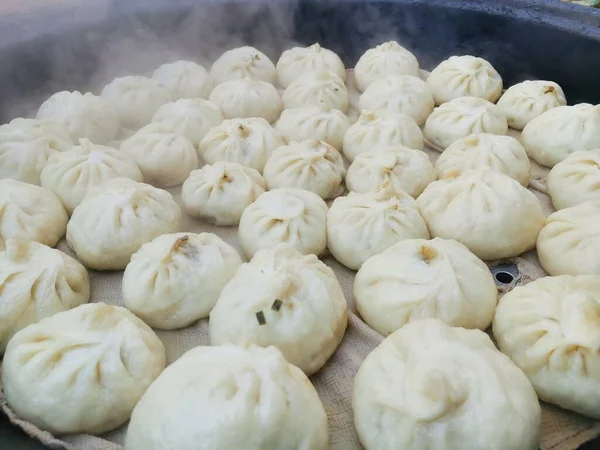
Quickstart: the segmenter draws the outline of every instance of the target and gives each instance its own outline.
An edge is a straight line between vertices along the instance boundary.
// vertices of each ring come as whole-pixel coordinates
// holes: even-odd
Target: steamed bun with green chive
[[[343,338],[348,322],[348,310],[342,289],[333,271],[314,255],[303,255],[288,245],[279,245],[272,248],[259,251],[250,262],[242,265],[236,274],[225,287],[210,315],[210,336],[212,345],[251,343],[265,347],[275,345],[290,363],[302,369],[309,376],[320,369],[334,352]]]

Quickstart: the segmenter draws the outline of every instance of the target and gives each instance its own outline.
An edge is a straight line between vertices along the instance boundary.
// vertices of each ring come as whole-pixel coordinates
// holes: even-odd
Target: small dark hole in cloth
[[[514,276],[511,274],[507,272],[496,272],[495,275],[496,280],[500,283],[505,284],[509,284],[514,280]]]

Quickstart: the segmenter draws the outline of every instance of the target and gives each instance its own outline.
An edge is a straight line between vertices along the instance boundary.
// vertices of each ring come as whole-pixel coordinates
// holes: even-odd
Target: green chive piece
[[[256,313],[256,317],[259,324],[260,325],[264,325],[266,324],[266,320],[263,311],[259,311],[257,312]]]
[[[278,311],[280,310],[283,303],[281,300],[277,299],[272,303],[271,309],[274,311]]]

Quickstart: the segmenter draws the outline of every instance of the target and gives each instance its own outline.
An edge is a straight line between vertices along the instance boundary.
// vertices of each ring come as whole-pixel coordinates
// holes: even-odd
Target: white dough
[[[583,203],[563,209],[552,214],[547,219],[545,225],[539,234],[537,242],[537,251],[540,262],[549,275],[600,275],[600,201],[596,200]]]
[[[391,146],[404,146],[413,149],[424,149],[423,135],[419,127],[412,118],[404,114],[393,113],[383,110],[375,111],[363,110],[356,123],[349,127],[343,139],[343,152],[351,163],[357,155],[370,151],[376,151]]]
[[[346,171],[342,155],[334,148],[325,142],[314,139],[310,139],[299,142],[292,142],[288,145],[280,147],[273,152],[264,169],[264,176],[268,189],[284,187],[303,189],[315,193],[324,199],[330,199],[340,195],[344,192],[343,179]]]
[[[18,332],[8,344],[2,366],[2,378],[4,393],[8,403],[20,418],[54,434],[76,433],[99,434],[114,429],[128,420],[134,407],[144,392],[165,367],[165,348],[152,329],[126,309],[102,303],[92,303],[59,313],[27,327]]]
[[[427,85],[432,93],[437,106],[460,97],[474,97],[481,98],[493,103],[499,99],[502,93],[503,85],[501,76],[487,60],[469,55],[452,56],[438,65],[429,75],[427,79]]]
[[[561,87],[557,84],[550,81],[535,80],[533,81],[525,81],[512,86],[506,90],[506,91],[498,101],[497,105],[502,109],[507,118],[509,126],[514,129],[521,130],[532,120],[552,108],[566,105],[566,99]]]
[[[600,148],[593,151],[587,151],[575,152],[562,161],[555,165],[550,171],[547,177],[548,194],[551,196],[554,207],[558,210],[574,206],[587,201],[600,200]]]
[[[435,105],[432,94],[424,81],[417,77],[408,75],[389,75],[370,84],[360,97],[359,106],[361,109],[372,110],[378,110],[382,109],[390,112],[405,114],[413,118],[418,125],[423,125],[428,117],[432,112]]]
[[[141,76],[124,76],[126,77],[116,78],[104,87],[102,91],[101,96],[111,102],[117,110],[121,126],[127,129],[137,129],[149,123],[160,106],[171,100],[171,95],[168,89],[162,86],[152,79]]]
[[[0,179],[0,250],[4,249],[4,241],[9,239],[28,240],[36,241],[49,246],[53,248],[65,233],[68,220],[68,216],[59,198],[50,191],[37,186],[10,179]]]
[[[113,178],[125,177],[139,182],[143,181],[143,176],[134,160],[116,149],[100,145],[96,145],[85,139],[80,139],[80,145],[73,147],[69,150],[51,155],[41,174],[41,185],[59,197],[68,213],[71,214],[76,206],[81,202],[90,188],[95,186],[99,186],[107,180]]]
[[[194,144],[182,135],[172,132],[170,127],[157,123],[151,123],[141,129],[121,144],[120,151],[134,160],[143,175],[144,181],[155,186],[165,188],[181,185],[189,175],[191,171],[198,168],[198,157]]]
[[[36,115],[37,119],[47,119],[55,121],[61,124],[69,134],[70,139],[74,142],[78,142],[82,138],[86,138],[97,144],[105,144],[115,139],[119,131],[119,117],[116,108],[106,99],[88,92],[84,94],[78,91],[62,91],[54,94],[45,101],[39,108]]]
[[[50,156],[55,152],[68,150],[73,144],[69,137],[67,132],[63,125],[48,119],[40,120],[19,118],[0,126],[0,179],[9,178],[36,185],[40,185],[40,174]]]
[[[346,79],[346,71],[343,63],[337,54],[330,50],[326,49],[316,43],[307,47],[297,47],[284,51],[279,59],[276,67],[280,86],[285,88],[298,78],[308,73],[315,72],[330,72],[335,74],[344,80]]]
[[[537,450],[539,445],[541,410],[533,387],[521,370],[512,363],[509,358],[498,351],[489,337],[482,331],[451,327],[438,320],[428,319],[409,323],[385,339],[363,362],[355,378],[352,402],[355,426],[360,440],[366,450],[428,449],[495,450]]]
[[[508,131],[508,125],[505,115],[499,107],[483,99],[472,97],[460,97],[436,107],[427,120],[424,129],[424,135],[427,140],[442,150],[448,147],[457,140],[473,134],[486,133],[500,135],[506,135]]]
[[[206,163],[213,164],[218,161],[235,162],[262,172],[267,161],[275,149],[286,144],[276,131],[264,118],[249,118],[247,119],[239,119],[225,120],[218,126],[212,128],[201,142],[198,148],[199,157]]]
[[[360,91],[364,92],[370,84],[377,80],[385,77],[389,75],[408,75],[420,77],[419,64],[415,56],[409,51],[394,41],[389,41],[368,50],[362,55],[356,65],[354,74],[357,86]]]
[[[224,117],[228,119],[241,118],[261,117],[265,119],[269,122],[274,122],[279,116],[282,110],[282,102],[279,94],[274,86],[266,82],[245,78],[246,79],[235,80],[223,83],[215,87],[209,97],[210,100],[218,106],[223,113]]]
[[[257,170],[233,162],[217,161],[212,165],[208,164],[198,170],[193,171],[183,185],[181,195],[184,210],[190,215],[220,226],[238,225],[243,211],[261,195],[266,189],[265,181]]]
[[[279,188],[264,193],[253,203],[245,209],[241,217],[238,231],[239,245],[246,256],[252,258],[256,252],[262,249],[270,249],[281,243],[286,243],[303,254],[321,255],[327,246],[327,235],[326,224],[328,207],[325,202],[317,195],[311,192],[299,189],[289,188]]]
[[[153,117],[152,122],[161,124],[166,127],[170,127],[174,132],[183,136],[192,142],[197,147],[210,129],[222,123],[224,119],[222,112],[217,105],[210,101],[196,98],[194,99],[182,99],[162,105],[157,111]]]
[[[357,273],[354,283],[354,296],[357,309],[367,324],[381,334],[387,336],[408,323],[427,318],[439,319],[448,325],[469,328],[487,329],[492,322],[497,300],[497,291],[493,277],[487,265],[457,241],[435,238],[433,240],[415,239],[403,240],[365,262]]]
[[[600,313],[600,276],[577,276],[565,275],[556,277],[544,277],[516,288],[502,297],[495,314],[493,328],[494,336],[502,352],[509,356],[525,373],[532,383],[540,399],[593,418],[600,419],[600,324],[598,320]]]
[[[551,109],[532,120],[524,128],[520,139],[529,156],[540,164],[551,168],[574,152],[592,150],[600,147],[600,105],[579,104],[574,106],[561,106]]]
[[[325,106],[320,107],[311,107],[291,109],[287,109],[283,111],[275,126],[279,134],[290,142],[295,141],[299,142],[308,139],[317,139],[326,142],[338,150],[342,150],[343,137],[350,125],[350,120],[342,111]]]
[[[119,270],[125,268],[133,254],[145,243],[160,235],[178,231],[181,212],[171,194],[163,190],[125,178],[114,178],[107,181],[98,187],[91,188],[86,196],[74,211],[67,228],[67,242],[77,255],[78,259],[89,268],[100,270]]]
[[[328,248],[332,255],[343,265],[353,270],[358,270],[366,260],[405,239],[421,238],[429,239],[429,233],[425,222],[419,213],[415,200],[405,192],[395,191],[384,186],[380,191],[364,193],[350,192],[347,196],[336,199],[333,203],[327,215]]]
[[[153,328],[171,330],[185,327],[202,318],[208,317],[223,288],[236,272],[242,261],[236,250],[213,233],[175,233],[162,235],[143,245],[132,257],[125,270],[122,282],[122,289],[124,305]]]
[[[342,78],[334,73],[326,72],[310,72],[298,78],[289,85],[285,90],[282,96],[283,104],[285,109],[291,109],[311,107],[327,107],[339,110],[346,113],[349,107],[349,98],[348,91]]]
[[[328,450],[327,416],[316,391],[306,376],[296,367],[288,363],[275,347],[264,348],[250,345],[244,347],[225,345],[217,347],[201,346],[190,350],[164,371],[148,390],[135,408],[128,428],[125,446],[128,450],[281,450],[285,449]]]
[[[443,177],[445,173],[459,173],[467,170],[488,168],[496,172],[502,173],[516,180],[526,188],[529,184],[531,165],[525,150],[518,140],[513,137],[482,133],[456,140],[443,152],[437,160],[435,166],[439,176]]]
[[[466,171],[456,176],[449,176],[429,185],[417,200],[420,211],[427,224],[432,236],[457,240],[467,247],[477,256],[484,260],[494,260],[517,256],[535,246],[537,236],[544,224],[545,218],[541,204],[535,195],[509,176],[486,169]]]
[[[21,241],[9,239],[6,243],[6,250],[0,253],[0,322],[0,354],[4,352],[8,342],[16,332],[29,325],[59,312],[73,308],[89,301],[90,293],[90,285],[88,273],[79,262],[58,250],[33,241]]]
[[[207,99],[213,88],[212,80],[205,68],[195,62],[183,60],[180,60],[175,62],[163,64],[154,71],[152,78],[157,82],[169,90],[173,99]]]
[[[348,169],[346,177],[346,185],[350,191],[362,193],[375,191],[386,183],[395,192],[405,192],[414,198],[418,197],[426,187],[437,179],[436,171],[427,154],[422,151],[410,149],[402,146],[393,146],[362,153],[357,156]]]
[[[274,84],[277,78],[277,72],[275,66],[267,56],[253,47],[246,46],[229,50],[222,54],[214,63],[210,71],[210,75],[215,84],[247,78]]]
[[[210,337],[212,345],[253,343],[265,347],[271,345],[276,345],[288,361],[310,375],[319,370],[334,352],[343,338],[348,322],[348,310],[342,289],[332,269],[328,267],[314,255],[303,255],[288,245],[279,245],[274,248],[258,251],[249,263],[243,264],[230,282],[226,285],[210,315]],[[260,312],[264,320],[261,326]]]

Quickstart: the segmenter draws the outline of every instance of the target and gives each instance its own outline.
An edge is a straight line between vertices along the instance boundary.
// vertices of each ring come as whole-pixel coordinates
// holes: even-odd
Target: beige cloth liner
[[[353,299],[353,282],[355,273],[341,265],[332,256],[326,256],[323,261],[333,269],[342,287],[351,312],[349,325],[342,343],[324,367],[311,378],[328,413],[330,450],[353,450],[362,448],[354,429],[351,402],[351,395],[354,376],[365,357],[382,341],[383,337],[366,325],[357,314]],[[586,442],[600,435],[600,421],[594,421],[542,402],[541,450],[574,450]],[[100,437],[88,435],[69,435],[56,438],[49,433],[40,430],[32,424],[17,418],[7,405],[4,397],[0,395],[0,405],[11,421],[31,436],[36,437],[51,449],[72,450],[122,450],[126,431],[125,425]],[[189,349],[201,345],[210,345],[207,318],[187,328],[175,331],[157,331],[167,350],[168,363],[172,363]],[[102,272],[90,271],[92,302],[103,302],[122,306],[121,289],[122,272]],[[511,259],[519,267],[520,277],[510,286],[501,290],[501,294],[508,291],[517,284],[522,284],[546,275],[539,263],[535,250]],[[239,250],[236,227],[217,227],[204,224],[184,214],[181,230],[192,232],[213,232]],[[548,171],[533,162],[531,184],[540,190],[531,189],[541,201],[547,215],[554,211],[550,199],[545,193],[545,178]],[[351,110],[348,115],[354,122],[358,114],[357,104],[359,94],[352,87],[352,76],[348,81],[351,92]],[[440,153],[430,147],[426,150],[433,162]],[[59,249],[73,255],[63,239],[58,245]],[[170,189],[180,205],[180,188]]]

